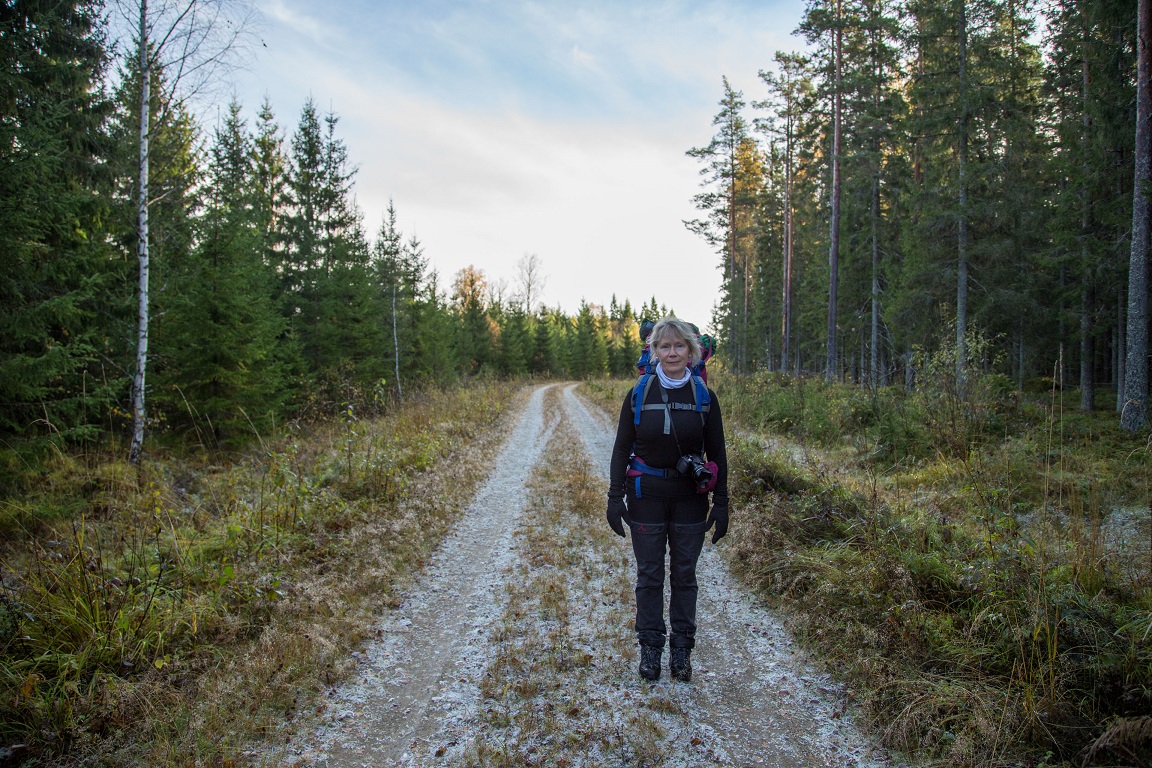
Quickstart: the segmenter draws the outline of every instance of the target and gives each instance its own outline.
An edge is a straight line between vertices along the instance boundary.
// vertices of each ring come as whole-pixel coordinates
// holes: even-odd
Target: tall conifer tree
[[[111,105],[99,86],[107,64],[99,23],[100,4],[82,0],[56,3],[9,2],[0,16],[0,104],[0,255],[0,425],[0,435],[81,437],[91,435],[114,395],[122,391],[125,372],[105,364],[116,345],[115,330],[103,321],[116,310],[101,298],[114,292],[123,278],[122,266],[109,259],[105,230],[109,198],[108,145],[103,126]]]

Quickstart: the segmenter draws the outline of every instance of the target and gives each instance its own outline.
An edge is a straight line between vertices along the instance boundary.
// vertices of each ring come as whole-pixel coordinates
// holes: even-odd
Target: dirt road
[[[643,682],[636,673],[632,630],[630,543],[611,535],[599,514],[573,515],[566,504],[582,487],[599,496],[605,487],[614,426],[605,414],[576,397],[576,385],[548,385],[531,391],[485,485],[400,606],[380,619],[376,641],[360,655],[357,679],[329,693],[324,720],[285,747],[261,755],[260,765],[331,766],[558,765],[587,766],[855,766],[869,768],[896,764],[853,726],[840,687],[808,664],[777,616],[763,608],[732,578],[710,542],[700,561],[699,629],[693,682]],[[576,485],[532,481],[559,462]]]

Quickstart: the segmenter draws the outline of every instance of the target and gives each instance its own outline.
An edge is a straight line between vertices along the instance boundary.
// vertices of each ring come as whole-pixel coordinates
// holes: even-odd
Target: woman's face
[[[668,334],[657,341],[653,349],[660,364],[665,374],[671,378],[681,378],[689,362],[690,347],[687,341],[675,334]]]

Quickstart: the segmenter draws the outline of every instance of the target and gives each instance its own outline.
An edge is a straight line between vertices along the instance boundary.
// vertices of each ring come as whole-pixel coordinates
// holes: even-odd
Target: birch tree
[[[525,313],[531,314],[535,312],[540,301],[547,282],[547,277],[542,271],[542,261],[538,255],[526,253],[516,264],[517,276],[519,287],[519,296],[522,300],[522,307]]]
[[[124,34],[124,39],[133,39],[133,49],[140,76],[137,185],[136,200],[138,278],[136,358],[132,390],[132,435],[129,458],[134,465],[139,463],[144,438],[149,324],[149,207],[150,141],[152,134],[152,86],[161,82],[167,90],[159,100],[163,110],[182,107],[191,99],[206,92],[239,51],[242,37],[250,26],[251,12],[243,0],[121,0],[117,6],[119,20],[134,28],[134,34]]]

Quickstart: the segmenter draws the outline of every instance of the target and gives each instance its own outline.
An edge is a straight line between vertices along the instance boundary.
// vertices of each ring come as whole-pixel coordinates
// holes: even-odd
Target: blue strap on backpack
[[[671,429],[670,410],[691,410],[701,414],[702,420],[710,408],[710,397],[707,386],[699,376],[691,376],[694,392],[694,404],[676,403],[645,404],[647,394],[656,376],[655,374],[643,374],[638,380],[633,389],[632,400],[632,407],[634,414],[634,425],[639,426],[642,411],[649,410],[663,410],[665,414],[664,434],[669,434]]]

